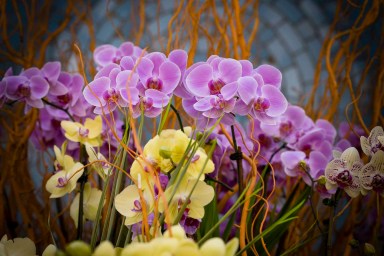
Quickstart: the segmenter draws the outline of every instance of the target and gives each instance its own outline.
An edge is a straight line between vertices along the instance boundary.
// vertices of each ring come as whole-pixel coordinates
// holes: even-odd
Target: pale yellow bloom
[[[212,187],[208,185],[204,182],[199,180],[193,180],[183,179],[179,185],[176,189],[176,192],[168,206],[168,213],[171,220],[175,221],[180,209],[186,201],[187,203],[188,217],[195,219],[199,219],[203,218],[204,214],[204,206],[210,203],[214,196],[214,191]],[[164,195],[167,199],[170,198],[176,185],[170,185],[165,191]],[[164,212],[165,208],[162,199],[159,202],[159,211]],[[194,189],[189,199],[187,199],[193,188]],[[197,182],[195,189],[194,187],[196,182]]]
[[[157,237],[146,243],[134,242],[126,246],[121,252],[121,256],[136,256],[142,255],[161,256],[165,255],[182,256],[234,256],[238,247],[238,239],[235,238],[225,244],[221,238],[212,238],[208,240],[199,248],[195,241],[189,238],[187,238],[184,230],[180,225],[176,225],[172,227],[172,234],[167,230],[162,237]]]
[[[93,256],[115,256],[116,254],[115,247],[114,249],[113,245],[110,241],[106,240],[106,241],[101,242],[99,246],[97,247],[92,255]]]
[[[48,245],[44,251],[43,250],[42,256],[55,256],[57,251],[58,250],[56,246],[52,244]]]
[[[3,256],[35,256],[36,254],[36,247],[34,243],[31,239],[27,238],[16,238],[12,240],[8,240],[7,235],[4,235],[0,241],[0,255]]]
[[[143,198],[140,198],[139,188],[135,185],[130,185],[118,194],[115,198],[115,207],[117,211],[121,214],[126,217],[125,221],[125,225],[131,225],[139,222],[143,220],[143,214],[144,206],[147,216],[153,211],[154,204],[154,200],[151,193],[149,189],[141,190],[142,192]]]
[[[104,181],[110,172],[111,166],[107,160],[100,152],[96,152],[96,151],[89,143],[85,143],[85,145],[86,151],[89,157],[88,161],[90,163],[94,162],[91,166],[92,168],[96,170],[100,177],[101,177]],[[99,161],[97,162],[94,161]]]
[[[194,146],[196,149],[195,141],[191,139],[184,133],[180,130],[164,130],[148,142],[143,149],[143,154],[137,158],[140,162],[140,166],[136,165],[132,165],[131,174],[141,173],[141,176],[144,176],[143,171],[148,172],[149,168],[166,173],[170,171],[178,164],[179,164],[185,154],[189,154],[184,163],[185,165],[189,158],[191,160],[188,164],[187,174],[190,178],[204,180],[205,174],[214,171],[214,165],[211,159],[206,160],[208,157],[204,149],[200,147],[195,150],[193,150]],[[190,153],[187,152],[188,146],[190,146],[189,149]],[[192,156],[191,151],[195,151]],[[204,166],[205,161],[208,163]]]
[[[103,142],[101,139],[102,125],[102,120],[101,116],[96,116],[94,120],[89,118],[87,118],[83,126],[81,123],[68,121],[62,121],[61,126],[65,132],[65,136],[68,140],[84,144],[87,142],[93,146],[101,146]]]
[[[49,178],[46,184],[46,190],[51,193],[50,199],[51,198],[56,198],[61,197],[68,193],[72,192],[75,188],[78,180],[84,172],[83,165],[79,162],[73,164],[73,166],[67,168],[70,168],[68,169],[63,169],[63,170],[56,173],[54,175]]]
[[[68,155],[65,154],[67,142],[66,140],[62,145],[60,150],[55,144],[54,147],[54,151],[56,159],[54,163],[55,169],[56,171],[67,170],[71,168],[74,164],[74,161],[72,157]]]
[[[152,172],[157,172],[157,171],[154,166],[153,166],[146,161],[144,161],[141,157],[137,157],[132,164],[130,171],[130,174],[134,182],[141,188],[152,188],[155,183],[154,179],[154,175],[156,175]]]
[[[91,187],[90,183],[86,183],[84,187],[83,196],[84,196],[83,205],[83,220],[87,219],[93,221],[95,221],[99,204],[101,199],[102,191],[96,188],[91,188]],[[79,203],[80,198],[80,194],[78,192],[72,203],[70,207],[70,215],[73,220],[74,220],[76,228],[78,225]]]

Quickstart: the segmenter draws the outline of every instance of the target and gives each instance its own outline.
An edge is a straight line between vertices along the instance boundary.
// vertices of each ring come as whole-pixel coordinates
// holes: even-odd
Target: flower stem
[[[231,160],[236,160],[237,166],[237,171],[239,191],[238,192],[240,196],[243,190],[243,182],[242,161],[242,156],[241,147],[238,147],[237,144],[235,136],[234,126],[232,125],[231,124],[231,129],[233,144],[235,152],[235,153],[231,155]]]
[[[173,105],[172,103],[171,106],[170,104],[172,110],[173,110],[177,117],[181,131],[184,132],[182,121],[180,115],[178,111]]]
[[[79,194],[80,192],[79,205],[78,223],[77,236],[77,240],[82,240],[83,226],[83,210],[84,194],[84,190],[85,184],[87,180],[87,175],[84,171],[84,173],[79,180],[80,184],[80,189]]]
[[[44,99],[41,100],[48,105],[49,105],[60,110],[61,110],[67,114],[71,120],[72,121],[74,122],[75,120],[73,116],[69,113],[68,109],[65,109],[50,102]]]
[[[332,197],[332,203],[330,206],[330,214],[328,231],[327,244],[327,256],[332,256],[332,239],[334,223],[334,217],[340,191],[338,188],[336,192]]]

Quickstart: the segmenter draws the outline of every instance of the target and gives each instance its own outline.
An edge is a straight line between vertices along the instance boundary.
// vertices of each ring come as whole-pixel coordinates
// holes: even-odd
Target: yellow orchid
[[[83,168],[83,164],[79,162],[74,162],[71,156],[64,156],[64,159],[67,159],[64,165],[65,169],[59,171],[49,178],[46,184],[46,190],[51,193],[50,198],[56,198],[61,197],[68,193],[72,192],[75,188],[78,180],[84,172]],[[68,164],[71,163],[72,165]]]
[[[142,161],[139,166],[132,166],[133,173],[140,173],[143,177],[143,171],[149,165],[156,170],[166,173],[173,169],[175,165],[179,164],[184,155],[187,153],[188,145],[192,145],[196,142],[189,138],[186,133],[185,133],[180,130],[170,130],[164,130],[148,142],[143,149],[143,153],[140,157]],[[212,172],[214,169],[214,165],[210,158],[204,168],[204,164],[208,157],[203,148],[199,147],[192,156],[188,156],[191,160],[188,166],[187,174],[193,179],[197,179],[204,180],[204,174]],[[191,133],[190,129],[185,130],[189,133]],[[199,175],[201,171],[203,175]]]
[[[95,163],[91,165],[92,168],[96,170],[99,175],[103,180],[110,174],[110,170],[111,166],[107,160],[100,152],[96,152],[96,151],[89,143],[85,143],[86,152],[87,152],[89,158],[88,159],[89,163],[90,163],[94,162],[96,162]],[[94,161],[99,161],[97,162]]]
[[[24,256],[32,256],[36,255],[36,247],[34,243],[31,239],[27,238],[16,238],[12,240],[8,240],[8,239],[7,235],[5,235],[1,238],[0,243],[0,255]]]
[[[205,256],[209,256],[213,255],[218,256],[234,256],[238,248],[239,243],[237,238],[236,237],[231,240],[226,244],[224,242],[221,238],[216,237],[208,240],[200,247],[200,255]]]
[[[103,142],[101,138],[102,126],[102,120],[101,116],[97,116],[93,119],[87,118],[83,126],[81,123],[68,121],[62,121],[61,126],[65,132],[65,136],[68,140],[84,144],[87,142],[93,146],[101,146]]]
[[[92,189],[90,183],[86,183],[84,189],[83,194],[84,192],[83,209],[83,220],[87,219],[93,221],[95,221],[99,204],[101,199],[102,191],[93,187]],[[78,225],[79,203],[80,198],[80,194],[78,192],[72,203],[70,207],[70,215],[73,220],[74,220],[76,228]]]
[[[181,182],[177,188],[174,187],[177,185],[173,184],[166,189],[164,194],[167,199],[171,197],[174,189],[177,189],[175,194],[173,197],[171,202],[168,206],[168,213],[171,220],[175,222],[180,209],[187,199],[188,202],[186,208],[188,211],[188,217],[195,219],[199,219],[203,218],[204,214],[204,206],[210,203],[213,199],[214,195],[214,191],[212,187],[208,185],[204,182],[199,180],[191,180],[184,178]],[[163,200],[159,200],[159,211],[164,212],[165,208],[163,204]],[[191,192],[193,188],[193,191],[189,199],[188,197]]]
[[[143,220],[143,203],[145,203],[145,209],[147,217],[153,210],[154,204],[154,200],[151,193],[149,189],[141,190],[142,192],[143,198],[140,197],[139,188],[135,185],[130,185],[118,194],[115,198],[115,207],[117,211],[121,214],[126,217],[125,221],[125,225],[131,225],[139,222]]]
[[[54,162],[55,169],[56,171],[67,170],[73,166],[74,165],[74,161],[72,157],[68,155],[65,154],[67,143],[67,141],[66,141],[62,144],[61,149],[54,145],[54,151],[56,159]]]
[[[186,256],[206,256],[210,255],[221,256],[234,256],[238,247],[238,239],[234,238],[226,244],[224,242],[221,238],[212,238],[208,240],[199,248],[195,241],[187,237],[183,229],[180,225],[172,226],[172,236],[168,229],[162,237],[157,237],[146,243],[134,242],[126,246],[121,252],[121,256],[137,256],[146,255],[159,256],[163,255]]]
[[[115,248],[114,248],[112,243],[110,241],[106,240],[102,242],[97,246],[97,247],[92,255],[93,256],[103,256],[107,255],[109,256],[113,256],[117,255],[116,252]]]

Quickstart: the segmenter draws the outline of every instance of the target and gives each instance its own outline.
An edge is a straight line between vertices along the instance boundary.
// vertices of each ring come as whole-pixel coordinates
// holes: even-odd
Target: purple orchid
[[[61,63],[57,61],[55,62],[48,62],[42,67],[40,72],[42,77],[49,83],[49,94],[56,96],[66,94],[68,91],[67,87],[58,80],[59,77],[61,72]],[[38,71],[34,71],[34,73],[36,72]],[[33,74],[36,75],[38,74]]]
[[[333,144],[336,137],[337,132],[335,128],[329,121],[322,119],[317,119],[315,123],[315,128],[321,129],[323,131],[324,139],[328,141],[332,144]]]
[[[225,113],[231,121],[230,113],[233,109],[236,101],[234,97],[226,98],[222,93],[222,88],[231,84],[235,84],[242,74],[242,67],[240,63],[233,59],[227,59],[216,56],[212,56],[205,62],[197,63],[189,68],[186,72],[185,77],[185,85],[188,91],[196,98],[196,102],[193,106],[197,111],[202,112],[203,116],[210,118],[217,118]]]
[[[58,76],[58,81],[65,86],[69,91],[65,94],[56,96],[48,95],[49,102],[53,103],[63,109],[67,109],[70,114],[79,117],[84,117],[86,114],[87,105],[83,104],[86,103],[82,94],[82,90],[84,85],[84,81],[82,77],[78,74],[73,75],[65,72],[61,72],[59,78]],[[68,118],[67,114],[63,111],[53,106],[47,105],[46,108],[49,113],[57,118],[62,118],[63,120]]]
[[[65,138],[60,125],[61,120],[56,119],[48,112],[46,108],[44,108],[39,111],[39,118],[35,126],[35,128],[30,138],[36,148],[40,150],[45,150],[48,148],[53,148],[54,145],[60,145],[64,142]]]
[[[138,75],[129,70],[121,71],[118,68],[111,68],[110,71],[109,76],[107,77],[101,75],[93,81],[86,86],[83,92],[84,96],[88,103],[96,107],[93,113],[100,114],[104,111],[108,112],[114,110],[118,106],[125,107],[129,104],[136,105],[139,101],[138,94],[138,90],[136,89],[136,85],[138,81]],[[108,65],[105,69],[109,69]],[[102,73],[104,71],[99,71]]]
[[[265,65],[261,65],[254,70],[252,74],[256,79],[262,87],[264,84],[268,84],[280,89],[282,80],[282,75],[280,71],[280,70],[275,67],[270,65],[264,64]],[[260,76],[262,80],[260,80],[259,76]],[[260,84],[260,81],[262,81],[262,84]]]
[[[112,63],[118,64],[123,66],[124,61],[124,57],[131,57],[135,61],[141,55],[143,50],[130,42],[123,42],[117,49],[115,46],[107,44],[99,46],[94,50],[93,56],[95,61],[99,68],[102,68]]]
[[[153,52],[140,59],[137,65],[137,72],[140,79],[140,83],[138,86],[141,95],[144,95],[146,90],[151,89],[156,90],[160,92],[165,95],[171,95],[180,82],[181,76],[181,72],[179,67],[174,63],[168,60],[164,54],[159,52]],[[178,63],[181,65],[183,63]]]
[[[237,82],[229,84],[222,88],[221,92],[226,100],[229,100],[238,94],[239,99],[234,110],[235,113],[242,115],[248,114],[266,124],[276,124],[279,116],[281,116],[286,110],[288,106],[288,103],[285,97],[282,93],[276,86],[268,84],[260,85],[256,79],[250,76],[238,78]]]
[[[303,132],[303,126],[307,117],[304,110],[298,106],[289,105],[287,109],[284,114],[281,115],[277,122],[277,124],[271,125],[263,123],[260,123],[260,127],[263,132],[268,135],[278,138],[291,145],[296,143]]]
[[[346,122],[341,122],[339,126],[338,133],[338,134],[340,138],[348,140],[351,144],[351,146],[358,148],[360,148],[360,136],[361,136],[365,135],[365,131],[358,125],[350,124]]]
[[[49,85],[47,81],[37,73],[37,74],[30,77],[24,76],[23,73],[18,76],[10,76],[4,77],[3,81],[5,81],[5,95],[8,99],[12,100],[16,100],[25,101],[29,106],[37,108],[43,108],[44,106],[42,99],[44,97],[48,94],[49,89]],[[25,71],[28,73],[28,70]]]
[[[332,149],[333,149],[332,145],[329,141],[325,139],[325,137],[323,129],[312,129],[299,138],[298,142],[294,145],[294,149],[295,148],[306,153],[307,157],[313,151],[318,151],[322,153],[326,158],[328,161],[331,160],[332,156]]]
[[[312,186],[316,178],[323,174],[326,166],[327,160],[325,156],[321,153],[317,151],[314,151],[309,154],[308,159],[304,152],[300,151],[285,151],[280,156],[282,163],[284,167],[284,171],[288,176],[293,177],[301,177],[307,185]]]
[[[168,56],[168,60],[176,64],[179,68],[181,72],[181,78],[185,77],[186,70],[187,64],[188,56],[187,52],[183,50],[178,49],[171,52],[170,52]],[[185,84],[181,79],[177,87],[175,88],[174,93],[177,96],[181,98],[191,98],[192,96],[191,94],[185,86]]]
[[[361,188],[361,182],[359,178],[361,170],[363,166],[358,152],[356,148],[350,147],[341,154],[340,158],[334,158],[331,162],[327,164],[325,171],[326,183],[326,188],[329,190],[333,190],[337,188],[341,188],[351,197],[356,197],[360,194]]]
[[[215,56],[211,56],[206,63],[199,63],[190,68],[185,80],[186,86],[189,91],[196,97],[206,97],[212,95],[216,95],[220,94],[221,89],[226,85],[237,81],[241,77],[242,73],[242,68],[241,64],[237,61],[233,59],[228,59],[222,58]]]
[[[139,100],[136,105],[133,106],[133,111],[132,115],[135,119],[143,113],[146,116],[152,118],[157,116],[160,115],[163,109],[169,102],[169,97],[165,94],[157,90],[153,89],[149,89],[144,92],[144,96],[140,96]]]

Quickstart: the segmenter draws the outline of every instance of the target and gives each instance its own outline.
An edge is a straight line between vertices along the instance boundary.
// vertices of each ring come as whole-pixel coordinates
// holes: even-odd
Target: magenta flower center
[[[210,89],[210,94],[213,95],[219,94],[221,89],[225,84],[221,79],[215,79],[217,80],[212,80],[208,83],[209,91]]]
[[[17,93],[20,97],[29,97],[31,94],[31,90],[29,85],[25,84],[22,84],[18,86]]]
[[[373,177],[371,185],[374,190],[378,192],[380,192],[384,190],[384,177],[378,174],[377,174]]]
[[[210,102],[211,106],[212,106],[217,109],[223,109],[225,107],[225,103],[226,103],[222,96],[223,95],[219,95],[216,97],[211,99]]]
[[[336,181],[338,185],[342,188],[350,186],[352,183],[352,176],[349,171],[350,170],[345,170],[341,172],[336,176]]]
[[[68,181],[66,177],[59,177],[57,181],[57,183],[56,187],[61,188],[65,187],[67,185]]]
[[[163,84],[161,80],[155,77],[152,77],[147,80],[147,88],[149,89],[153,89],[161,91],[161,90],[163,86]]]
[[[272,139],[264,134],[262,132],[260,135],[259,133],[258,140],[260,144],[261,145],[266,148],[270,148],[270,147],[272,144]]]
[[[182,207],[186,201],[187,202],[187,206],[188,205],[192,202],[191,201],[189,198],[188,203],[186,200],[186,198],[179,198],[178,203],[178,209],[182,208]]]
[[[108,102],[117,102],[119,98],[119,95],[117,91],[113,88],[109,88],[108,90],[103,93],[103,99]]]
[[[270,101],[268,99],[261,97],[257,98],[257,99],[254,104],[254,108],[255,110],[260,112],[264,112],[269,109],[270,105]]]
[[[130,209],[134,212],[142,212],[142,206],[140,200],[134,200],[134,208]]]
[[[119,65],[121,60],[121,58],[117,56],[115,56],[112,60],[112,62]]]
[[[143,97],[142,99],[141,97],[141,101],[140,108],[142,110],[146,110],[150,109],[153,105],[153,100],[151,98],[147,98]]]
[[[89,133],[89,129],[85,128],[81,128],[80,126],[79,130],[79,134],[80,136],[85,138],[88,137]]]
[[[72,98],[70,94],[65,94],[63,95],[57,96],[57,98],[58,102],[64,105],[68,104],[70,102]]]
[[[293,130],[293,127],[291,122],[290,121],[286,121],[288,122],[281,123],[279,129],[280,134],[283,136],[287,136],[291,134]]]

